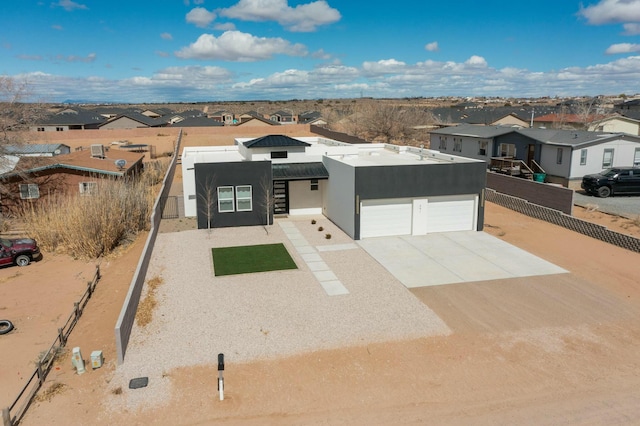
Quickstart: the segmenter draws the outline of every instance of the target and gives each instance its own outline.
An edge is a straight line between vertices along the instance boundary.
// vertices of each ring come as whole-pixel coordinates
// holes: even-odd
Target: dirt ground
[[[304,354],[274,361],[225,366],[226,400],[217,397],[215,352],[210,365],[166,372],[174,387],[170,405],[157,409],[135,412],[113,412],[104,402],[106,396],[135,390],[113,388],[108,384],[115,365],[114,325],[142,246],[142,238],[123,256],[103,263],[103,278],[67,346],[82,346],[86,359],[95,348],[105,351],[105,366],[80,376],[74,374],[68,356],[56,364],[44,387],[45,392],[58,382],[58,391],[48,400],[35,401],[22,424],[232,424],[464,424],[483,425],[506,424],[636,424],[640,414],[640,357],[640,290],[637,285],[639,255],[488,203],[486,213],[487,232],[569,270],[570,274],[438,286],[412,290],[413,294],[435,311],[454,332],[449,336],[377,344]],[[7,380],[16,386],[13,358],[28,366],[40,349],[33,344],[12,348],[27,328],[22,317],[32,311],[42,314],[28,325],[41,328],[41,344],[48,346],[62,317],[71,312],[61,299],[61,313],[44,315],[54,307],[49,294],[42,294],[40,304],[18,315],[18,331],[0,338],[3,365],[2,390]],[[70,275],[89,274],[95,266],[52,257],[28,270],[0,269],[2,295],[10,285],[19,289],[54,262],[60,262],[58,273]],[[58,280],[55,293],[82,293],[84,277]],[[17,308],[3,299],[3,314]],[[617,225],[621,221],[604,216],[595,219]],[[28,293],[33,297],[41,286],[34,285]]]
[[[257,424],[456,424],[490,425],[501,424],[636,424],[640,416],[640,357],[640,290],[637,283],[639,255],[487,203],[485,231],[572,272],[568,274],[439,286],[412,290],[413,294],[438,314],[453,331],[451,336],[382,343],[304,354],[274,361],[226,366],[226,401],[217,400],[215,347],[210,365],[166,372],[174,387],[170,405],[158,409],[135,412],[116,412],[103,402],[109,396],[135,390],[113,388],[109,382],[115,366],[114,327],[146,237],[142,235],[122,255],[99,262],[103,276],[66,347],[80,346],[87,361],[92,350],[103,350],[106,365],[81,376],[75,375],[67,352],[56,364],[42,390],[58,389],[50,398],[35,400],[22,423],[26,425],[143,424]],[[18,329],[0,339],[0,409],[10,403],[33,371],[35,358],[50,345],[92,276],[97,264],[46,253],[42,260],[26,268],[0,268],[0,319],[11,319]],[[574,207],[573,215],[640,238],[640,222]],[[228,138],[215,138],[207,134],[187,134],[184,145],[229,144]],[[195,227],[193,219],[163,220],[162,232],[177,232]],[[158,144],[157,152],[171,149],[175,137],[152,135],[147,143]],[[69,145],[86,145],[87,141],[64,141]]]

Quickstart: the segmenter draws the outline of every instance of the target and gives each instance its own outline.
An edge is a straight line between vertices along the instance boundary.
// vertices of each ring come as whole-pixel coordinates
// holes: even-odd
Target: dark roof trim
[[[282,147],[306,147],[311,146],[311,144],[283,135],[269,135],[248,141],[244,144],[247,148],[251,148]]]
[[[272,174],[274,180],[297,180],[320,179],[329,179],[329,174],[323,163],[319,162],[315,162],[311,163],[272,163]]]

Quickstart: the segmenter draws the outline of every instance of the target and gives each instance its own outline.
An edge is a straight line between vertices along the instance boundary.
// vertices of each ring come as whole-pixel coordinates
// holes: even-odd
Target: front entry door
[[[288,181],[274,181],[273,184],[274,211],[274,215],[285,214],[289,214],[289,207],[288,194],[289,192]]]
[[[528,145],[527,158],[527,164],[530,168],[532,166],[533,162],[535,159],[535,144],[530,144]]]

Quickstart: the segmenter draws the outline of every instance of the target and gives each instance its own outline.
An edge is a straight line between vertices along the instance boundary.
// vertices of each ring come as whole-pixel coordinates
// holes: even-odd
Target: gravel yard
[[[325,246],[323,250],[317,252],[350,293],[329,297],[276,220],[267,233],[263,227],[224,228],[159,234],[147,278],[161,277],[163,282],[157,290],[158,301],[152,322],[144,328],[134,326],[124,365],[117,368],[113,384],[126,387],[132,377],[149,376],[149,386],[143,390],[112,398],[115,409],[132,409],[162,403],[171,397],[167,372],[175,368],[207,364],[215,361],[218,353],[224,353],[227,364],[242,363],[322,350],[379,342],[449,334],[450,330],[441,319],[362,249],[357,247],[326,251],[326,246],[344,247],[353,241],[325,218],[318,218],[318,223],[312,226],[310,217],[285,219],[289,227],[292,222],[312,248]],[[244,245],[265,244],[283,242],[300,269],[251,274],[214,277],[210,248]],[[331,233],[331,239],[326,239],[326,233]]]

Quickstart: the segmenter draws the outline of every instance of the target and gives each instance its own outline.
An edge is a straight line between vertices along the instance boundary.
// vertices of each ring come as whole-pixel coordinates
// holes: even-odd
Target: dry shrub
[[[55,395],[60,394],[64,391],[67,386],[64,384],[59,382],[55,382],[44,391],[36,396],[35,400],[39,402],[47,401],[49,402]]]
[[[128,181],[120,180],[103,180],[98,182],[95,192],[89,196],[66,195],[54,196],[47,202],[28,207],[22,213],[22,218],[29,232],[45,251],[60,252],[68,254],[76,258],[87,259],[97,258],[108,254],[121,244],[131,239],[141,231],[149,228],[149,219],[153,205],[155,192],[146,178]]]
[[[147,281],[147,292],[145,297],[139,304],[136,314],[136,321],[139,327],[143,327],[149,324],[152,320],[154,310],[157,305],[156,294],[157,289],[164,280],[160,277],[156,276]]]

